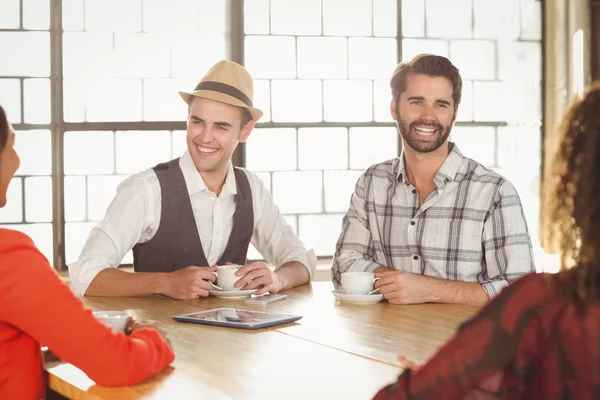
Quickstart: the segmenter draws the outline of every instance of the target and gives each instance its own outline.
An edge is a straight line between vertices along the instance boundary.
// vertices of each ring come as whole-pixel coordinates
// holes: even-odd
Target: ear
[[[240,133],[239,140],[239,142],[245,142],[249,137],[251,133],[255,126],[255,121],[251,120],[243,127]]]
[[[398,121],[398,112],[397,101],[394,99],[392,99],[390,103],[390,110],[393,120]]]

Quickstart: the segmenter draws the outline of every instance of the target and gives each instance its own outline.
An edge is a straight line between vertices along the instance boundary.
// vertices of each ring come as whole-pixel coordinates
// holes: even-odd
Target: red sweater
[[[114,334],[110,328],[99,322],[83,304],[60,279],[29,237],[19,232],[0,228],[0,399],[38,399],[46,396],[42,356],[40,346],[45,345],[61,359],[78,367],[99,385],[133,385],[159,372],[174,360],[174,354],[169,346],[155,330],[141,329],[128,336],[122,333]]]

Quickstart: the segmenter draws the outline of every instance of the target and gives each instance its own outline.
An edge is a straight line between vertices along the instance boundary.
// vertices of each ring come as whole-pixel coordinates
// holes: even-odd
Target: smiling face
[[[420,74],[407,75],[406,90],[399,95],[396,100],[392,100],[391,105],[392,118],[397,121],[397,125],[405,146],[419,153],[427,153],[435,151],[447,142],[456,114],[456,110],[453,98],[453,86],[451,81],[445,77]]]
[[[238,144],[247,140],[254,126],[254,122],[250,121],[243,126],[245,109],[200,97],[195,97],[191,104],[187,124],[187,143],[190,154],[198,171],[209,173],[226,171],[234,151]]]

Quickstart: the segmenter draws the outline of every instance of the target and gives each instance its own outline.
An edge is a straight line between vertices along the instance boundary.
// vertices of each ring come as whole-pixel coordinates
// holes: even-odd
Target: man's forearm
[[[290,289],[304,284],[310,282],[310,274],[307,269],[302,263],[295,261],[291,261],[280,266],[275,272],[277,276],[282,284],[282,290]]]
[[[162,293],[162,288],[165,273],[146,273],[142,272],[130,273],[114,268],[109,268],[103,270],[97,274],[88,287],[84,296],[130,297],[139,297]]]
[[[479,283],[473,282],[466,282],[440,279],[431,277],[427,277],[432,281],[427,285],[430,286],[429,295],[427,302],[446,303],[470,305],[470,306],[481,307],[486,304],[489,300],[487,293]]]

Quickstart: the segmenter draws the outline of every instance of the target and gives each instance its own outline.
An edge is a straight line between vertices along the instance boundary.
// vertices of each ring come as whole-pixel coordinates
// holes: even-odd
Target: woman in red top
[[[545,180],[545,205],[550,243],[556,244],[561,256],[561,272],[557,274],[533,274],[523,278],[504,290],[471,320],[460,327],[456,336],[422,367],[400,358],[407,368],[396,383],[384,388],[375,396],[375,400],[394,399],[572,399],[577,400],[600,399],[600,84],[596,84],[571,106],[562,123],[558,151]]]
[[[55,354],[63,360],[80,368],[99,385],[132,385],[157,373],[173,361],[174,355],[169,345],[157,330],[145,328],[135,330],[129,337],[123,333],[115,334],[106,326],[97,320],[92,314],[60,279],[29,237],[17,231],[0,228],[0,399],[44,399],[46,390],[40,344],[46,345]],[[13,146],[15,135],[0,106],[0,207],[5,206],[7,188],[19,165],[19,159]]]

